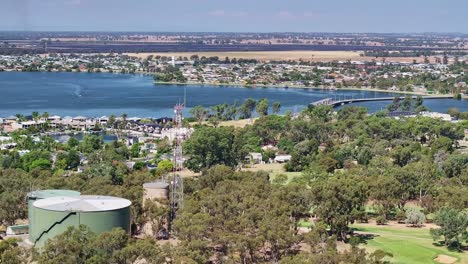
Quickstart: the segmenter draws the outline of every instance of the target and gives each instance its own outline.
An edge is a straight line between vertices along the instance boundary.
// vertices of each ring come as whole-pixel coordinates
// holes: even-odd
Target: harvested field
[[[254,51],[252,52],[190,52],[146,53],[124,53],[127,55],[132,56],[136,56],[141,58],[145,58],[150,55],[158,56],[175,56],[189,57],[193,55],[204,56],[206,57],[217,56],[222,59],[226,57],[232,58],[255,59],[263,61],[272,60],[298,60],[300,59],[308,61],[322,61],[345,60],[360,60],[364,57],[360,56],[361,52],[347,51]]]
[[[365,57],[361,56],[362,52],[354,51],[252,51],[250,52],[170,52],[148,53],[124,53],[124,54],[141,58],[145,58],[151,55],[158,56],[166,56],[185,57],[190,58],[190,56],[195,55],[209,57],[216,56],[223,60],[226,57],[240,59],[256,59],[261,61],[284,60],[300,60],[316,62],[339,61],[344,61],[348,60],[355,61],[370,61],[374,60],[378,62],[382,62],[382,57]],[[417,63],[424,63],[424,57],[386,57],[385,62],[401,62],[412,63],[415,59]],[[428,58],[431,63],[436,62],[436,57],[432,56]]]

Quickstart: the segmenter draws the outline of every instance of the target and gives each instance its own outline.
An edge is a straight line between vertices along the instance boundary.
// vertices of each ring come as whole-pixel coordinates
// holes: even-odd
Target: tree
[[[332,118],[333,113],[333,109],[331,106],[327,105],[318,105],[320,106],[310,107],[307,109],[309,113],[312,117],[314,117],[323,122],[327,122],[331,120]]]
[[[265,98],[259,100],[256,106],[256,110],[259,116],[264,116],[268,115],[268,100]]]
[[[47,120],[49,117],[49,113],[48,112],[44,112],[41,116],[43,118],[47,121]]]
[[[109,263],[133,263],[139,259],[143,258],[150,263],[164,263],[165,257],[160,248],[150,239],[138,240],[140,241],[131,240],[125,230],[118,228],[96,235],[87,226],[81,225],[78,228],[70,227],[63,233],[47,241],[38,255],[38,263],[49,264],[57,264],[62,263],[66,264]]]
[[[241,118],[245,119],[250,118],[252,117],[252,113],[256,106],[256,102],[254,99],[250,98],[249,98],[244,101],[244,103],[240,106],[239,111]]]
[[[80,144],[79,148],[82,152],[89,153],[93,152],[94,150],[98,150],[102,148],[103,142],[103,140],[101,136],[94,135],[90,134],[88,134],[84,136],[83,140]]]
[[[138,158],[140,154],[141,146],[139,143],[136,143],[132,145],[130,149],[130,156],[133,158]]]
[[[165,173],[169,172],[173,170],[173,162],[170,160],[167,159],[165,160],[160,161],[157,165],[158,170],[163,171],[161,172]]]
[[[401,106],[401,110],[406,111],[410,111],[412,106],[412,97],[410,95],[406,95],[401,103],[400,108]]]
[[[414,108],[417,108],[423,105],[424,101],[423,97],[420,95],[418,95],[415,100],[414,104]]]
[[[444,173],[446,177],[451,178],[456,177],[460,177],[463,175],[463,171],[467,172],[468,166],[468,154],[453,154],[455,155],[450,155],[442,164],[442,170]],[[468,175],[468,174],[465,174],[465,178]]]
[[[406,216],[405,223],[414,227],[419,227],[424,224],[424,223],[426,219],[424,213],[421,212],[421,211],[414,209],[408,209],[406,212]]]
[[[32,112],[32,117],[34,121],[38,121],[39,117],[39,113],[37,111],[33,111],[35,112]]]
[[[222,127],[217,128],[205,127],[201,127],[195,131],[189,139],[185,143],[184,148],[186,152],[190,157],[186,162],[188,168],[195,171],[199,171],[217,164],[223,164],[229,166],[236,166],[241,159],[234,146],[234,135],[232,128]]]
[[[434,240],[436,240],[443,236],[444,240],[444,246],[453,246],[459,249],[460,245],[459,241],[462,236],[466,237],[468,235],[467,231],[468,225],[468,214],[465,212],[460,212],[454,209],[444,207],[438,211],[434,217],[433,222],[441,228],[433,229],[431,227],[430,232]]]
[[[385,176],[379,176],[371,180],[369,191],[371,200],[372,199],[380,206],[379,210],[382,217],[387,221],[392,209],[399,203],[402,196],[402,186],[400,182],[393,177],[395,176],[387,175]]]
[[[340,239],[346,241],[347,239],[347,234],[349,230],[348,226],[356,220],[359,212],[364,210],[364,204],[367,200],[367,185],[359,180],[359,177],[350,175],[344,176],[334,176],[325,180],[317,181],[311,187],[314,209],[314,213],[318,215],[326,224],[330,226],[330,232],[336,235]]]
[[[122,113],[121,116],[121,124],[120,128],[123,129],[125,128],[127,123],[127,119],[128,115],[126,113]]]
[[[29,192],[33,182],[31,174],[27,173],[22,170],[7,169],[5,170],[0,170],[0,224],[5,225],[3,226],[13,225],[17,219],[26,219],[26,214],[27,206],[24,202],[27,192]]]
[[[63,234],[59,235],[53,239],[47,241],[44,246],[43,250],[38,259],[39,263],[48,264],[56,264],[61,263],[68,264],[83,264],[87,262],[87,260],[91,259],[95,253],[95,249],[92,245],[92,241],[95,239],[96,235],[92,232],[85,225],[80,225],[79,228],[69,227]]]
[[[219,120],[228,120],[226,119],[225,119],[225,115],[229,107],[229,105],[227,104],[219,104],[211,107],[213,113],[212,116],[217,118]]]
[[[258,173],[230,172],[222,167],[217,167],[215,171],[209,170],[210,176],[204,174],[202,178],[206,176],[211,178],[206,187],[186,197],[185,202],[186,206],[180,212],[174,223],[174,228],[182,242],[184,248],[193,248],[188,255],[200,263],[205,263],[212,253],[208,245],[216,245],[221,259],[225,258],[231,260],[235,263],[256,263],[268,261],[276,262],[285,255],[292,254],[292,248],[299,240],[292,227],[296,224],[294,220],[288,216],[291,212],[292,201],[298,201],[302,198],[295,199],[294,194],[288,197],[285,189],[276,189],[270,184],[266,173]],[[264,254],[266,250],[270,254]]]
[[[447,137],[443,136],[441,136],[434,140],[431,145],[431,149],[434,154],[440,151],[452,152],[453,150],[453,143],[451,139]]]
[[[400,97],[396,96],[393,100],[391,104],[387,106],[387,108],[390,112],[397,111],[400,107]]]
[[[115,115],[111,115],[108,120],[107,123],[107,124],[109,127],[113,127],[116,121],[116,119]]]
[[[67,140],[67,145],[69,149],[72,149],[79,145],[80,141],[79,143],[79,140],[74,137],[70,137],[68,141]]]
[[[0,240],[0,263],[11,264],[23,264],[30,263],[30,251],[19,245],[20,240],[13,238],[8,238],[4,240]]]
[[[458,108],[457,108],[451,107],[453,108],[449,108],[447,111],[448,114],[453,117],[458,119],[460,115],[460,112]]]
[[[200,124],[205,120],[208,114],[208,110],[203,107],[204,106],[199,105],[190,109],[190,113],[197,121]]]
[[[272,106],[272,111],[274,114],[278,114],[280,112],[281,108],[281,103],[279,102],[274,102]]]

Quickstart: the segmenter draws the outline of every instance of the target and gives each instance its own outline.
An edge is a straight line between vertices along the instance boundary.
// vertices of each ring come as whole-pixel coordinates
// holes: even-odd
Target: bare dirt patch
[[[451,264],[456,262],[457,260],[457,258],[446,255],[440,254],[442,255],[439,255],[433,260],[439,263],[446,264]]]
[[[275,173],[285,173],[284,164],[278,163],[268,163],[266,164],[256,164],[249,168],[242,168],[243,171],[252,171],[250,172],[265,171]]]
[[[382,227],[396,229],[400,230],[409,229],[425,229],[438,228],[438,226],[434,224],[430,223],[426,223],[424,224],[420,227],[412,227],[408,226],[405,224],[398,223],[397,221],[389,221],[387,224],[383,225],[377,225],[376,221],[374,220],[368,220],[370,221],[368,223],[358,224],[355,225],[359,225],[371,227]]]

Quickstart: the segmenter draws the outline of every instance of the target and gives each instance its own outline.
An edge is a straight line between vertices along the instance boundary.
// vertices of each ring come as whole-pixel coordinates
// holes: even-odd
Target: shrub
[[[395,218],[396,219],[398,223],[405,223],[406,218],[407,218],[406,214],[404,210],[400,210],[396,213]]]
[[[420,227],[425,221],[425,217],[424,213],[423,213],[418,210],[414,209],[409,209],[411,210],[407,210],[406,215],[405,223],[414,227]]]
[[[387,223],[387,219],[383,216],[379,216],[375,218],[377,225],[385,225]]]

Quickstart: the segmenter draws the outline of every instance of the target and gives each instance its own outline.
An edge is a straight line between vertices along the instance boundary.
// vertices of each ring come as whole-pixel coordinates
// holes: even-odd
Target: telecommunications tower
[[[171,231],[172,222],[176,216],[176,212],[183,207],[183,180],[178,173],[180,171],[183,169],[183,156],[182,145],[185,135],[182,130],[182,126],[183,114],[182,112],[185,107],[185,98],[183,104],[179,103],[174,106],[174,114],[175,114],[173,122],[174,124],[174,137],[173,160],[173,169],[172,174],[169,178],[170,188],[170,222],[169,226]]]

